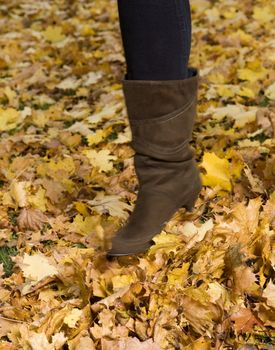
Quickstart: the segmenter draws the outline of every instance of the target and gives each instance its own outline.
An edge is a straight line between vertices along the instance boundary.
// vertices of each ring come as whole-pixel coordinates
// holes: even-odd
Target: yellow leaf
[[[238,29],[237,32],[233,33],[233,36],[239,36],[240,39],[242,44],[246,45],[249,44],[251,45],[251,41],[252,43],[254,39],[252,35],[248,34],[241,29]]]
[[[195,341],[191,344],[186,347],[183,348],[183,350],[211,350],[211,341],[207,339],[204,339],[204,337],[201,337]]]
[[[261,23],[267,23],[271,22],[274,17],[275,14],[273,9],[271,7],[267,6],[261,6],[257,7],[254,7],[253,14],[253,18]]]
[[[97,152],[96,150],[84,150],[83,153],[89,160],[91,164],[99,169],[99,172],[107,172],[111,170],[112,170],[113,166],[112,160],[116,160],[117,158],[116,156],[112,155],[110,155],[110,151],[108,150],[101,150]]]
[[[18,182],[15,180],[11,183],[10,192],[10,193],[12,197],[15,201],[19,207],[25,207],[27,204],[27,200],[25,187],[27,183],[27,182],[24,181]]]
[[[214,22],[220,19],[220,13],[218,9],[214,7],[213,8],[205,10],[205,14],[208,19],[210,22]]]
[[[237,9],[235,8],[230,7],[230,8],[224,11],[223,12],[222,14],[225,18],[230,19],[235,17],[237,12]]]
[[[107,54],[103,51],[99,50],[95,50],[94,52],[93,50],[93,56],[96,58],[102,58]]]
[[[216,73],[212,72],[214,73],[210,73],[207,75],[207,79],[211,82],[217,84],[225,84],[226,82],[226,80],[224,76],[220,73]]]
[[[74,328],[76,327],[76,323],[80,320],[82,314],[82,310],[79,310],[78,308],[73,308],[65,317],[63,322],[69,326],[67,327]]]
[[[177,235],[164,232],[159,233],[161,234],[156,235],[153,239],[156,245],[157,244],[166,244],[175,243],[179,243],[180,241],[179,237]]]
[[[49,162],[40,164],[37,168],[37,172],[39,175],[46,176],[46,175],[51,177],[62,182],[67,182],[64,180],[70,180],[67,178],[75,172],[75,167],[73,159],[70,157],[66,157],[66,158],[59,160],[50,159],[50,161]]]
[[[88,37],[95,35],[95,31],[92,29],[90,25],[85,24],[81,29],[80,34],[83,36],[90,36]]]
[[[25,277],[33,281],[37,282],[41,280],[46,277],[51,276],[52,276],[59,273],[55,266],[51,265],[48,260],[44,255],[40,254],[29,255],[25,253],[24,252],[24,256],[21,268],[23,272],[24,277]]]
[[[240,178],[242,170],[243,170],[244,166],[244,162],[242,158],[239,155],[237,151],[231,148],[230,148],[226,150],[225,154],[225,158],[231,158],[230,168],[230,172],[231,176],[237,179]]]
[[[208,220],[199,227],[196,227],[193,222],[186,222],[183,226],[181,231],[183,236],[187,242],[187,248],[190,249],[194,244],[203,240],[205,236],[208,231],[212,230],[213,226],[214,226],[212,217]]]
[[[212,106],[208,108],[207,112],[205,113],[211,113],[213,119],[221,120],[222,119],[226,116],[236,120],[235,121],[234,126],[237,127],[242,127],[246,124],[252,122],[256,120],[256,113],[258,109],[257,107],[252,106],[246,107],[248,106],[238,105],[228,105],[225,107],[220,107],[216,108]]]
[[[192,9],[197,12],[198,11],[202,13],[204,13],[205,10],[210,7],[210,4],[208,0],[193,0],[190,4]]]
[[[116,291],[121,288],[128,286],[135,281],[132,275],[128,274],[129,275],[117,275],[112,277],[112,283],[114,291]]]
[[[230,173],[230,162],[226,159],[222,159],[216,156],[215,153],[205,153],[202,161],[201,166],[206,169],[206,174],[202,174],[203,185],[212,187],[219,186],[223,189],[229,191],[231,190]]]
[[[101,130],[98,130],[92,134],[91,134],[87,136],[88,144],[90,146],[91,146],[100,142],[101,142],[106,135],[106,133],[105,131],[100,129]]]
[[[188,276],[188,271],[190,264],[191,263],[187,262],[185,264],[184,262],[181,268],[175,268],[168,273],[168,282],[167,280],[168,285],[176,286],[179,285],[183,285],[184,281]]]
[[[127,219],[129,215],[126,211],[127,210],[132,210],[132,206],[120,200],[121,198],[120,196],[116,195],[105,195],[104,191],[100,191],[93,200],[88,200],[87,203],[92,208],[101,214],[107,213],[108,211],[111,216],[118,217],[125,219]]]
[[[74,219],[72,225],[72,230],[74,230],[79,234],[83,235],[84,236],[88,234],[90,234],[96,231],[96,228],[99,223],[99,219],[98,216],[90,216],[83,218],[82,215],[78,214],[77,214]]]
[[[89,216],[90,215],[86,205],[84,203],[80,202],[74,202],[75,207],[77,211],[85,217]]]
[[[151,246],[148,252],[149,254],[153,254],[157,252],[159,250],[163,251],[167,253],[172,252],[176,252],[177,248],[181,245],[181,240],[179,236],[175,234],[167,233],[163,231],[157,235],[154,238],[153,236],[153,240],[156,244]]]
[[[241,86],[239,89],[237,94],[240,96],[245,97],[251,98],[255,98],[255,92],[249,88],[244,86]]]
[[[62,41],[66,38],[65,36],[62,32],[62,27],[58,26],[48,26],[45,31],[42,32],[42,34],[46,40],[51,41],[49,42],[55,43],[61,41]]]
[[[225,293],[225,288],[222,286],[217,282],[213,282],[208,284],[207,294],[210,296],[210,301],[213,303],[217,303],[215,302],[221,298]]]
[[[34,195],[29,195],[28,197],[28,201],[34,208],[38,208],[39,209],[43,212],[47,210],[46,203],[47,205],[47,200],[45,196],[46,190],[41,187],[36,192]]]
[[[275,100],[275,82],[267,88],[265,92],[265,97],[266,95],[269,99],[274,100]]]
[[[116,90],[121,90],[121,84],[119,83],[114,83],[116,84],[112,84],[110,87],[111,91]]]
[[[248,68],[238,69],[238,78],[242,80],[247,80],[251,82],[254,82],[260,79],[264,79],[265,78],[268,71],[263,67],[256,70],[250,69]]]
[[[224,85],[221,85],[217,87],[217,91],[220,96],[225,97],[234,97],[235,94],[233,90],[228,87]]]
[[[19,112],[13,108],[9,108],[5,109],[0,108],[0,131],[5,131],[10,130],[16,127],[21,120],[20,116],[20,112]]]
[[[16,92],[12,90],[9,86],[6,86],[3,90],[4,94],[6,95],[8,99],[10,104],[12,104],[13,103],[16,96],[17,96]]]
[[[262,69],[262,61],[257,58],[247,62],[246,68],[250,69],[254,71],[258,71]]]

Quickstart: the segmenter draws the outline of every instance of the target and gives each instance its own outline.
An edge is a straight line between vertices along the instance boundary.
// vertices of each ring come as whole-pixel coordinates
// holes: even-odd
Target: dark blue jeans
[[[188,63],[191,45],[191,16],[189,0],[117,0],[121,34],[127,67],[127,79],[152,80],[162,80],[183,79],[188,76]]]

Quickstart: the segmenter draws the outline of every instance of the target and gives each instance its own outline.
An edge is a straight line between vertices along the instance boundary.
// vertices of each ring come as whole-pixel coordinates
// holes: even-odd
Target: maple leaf
[[[230,317],[231,320],[234,321],[234,327],[237,333],[242,333],[251,332],[253,328],[254,325],[261,325],[261,324],[253,314],[250,309],[241,307],[237,312],[233,313]]]
[[[275,83],[271,84],[265,91],[265,97],[266,95],[269,99],[274,100],[275,100]]]
[[[248,107],[241,105],[235,105],[229,104],[225,107],[220,107],[216,108],[211,106],[206,112],[206,114],[211,114],[211,117],[214,119],[220,120],[226,116],[227,116],[235,120],[234,125],[236,127],[242,127],[246,124],[252,122],[256,120],[256,117],[257,107]],[[242,90],[244,94],[244,92],[246,90]]]
[[[69,326],[67,327],[74,328],[76,327],[76,323],[80,320],[82,314],[82,310],[76,309],[78,308],[73,308],[65,317],[63,322]]]
[[[89,146],[96,144],[102,141],[105,136],[106,136],[106,132],[103,130],[97,130],[96,132],[89,135],[87,137],[88,142]]]
[[[204,153],[202,161],[200,165],[206,170],[206,174],[202,174],[202,179],[204,185],[213,187],[218,186],[222,189],[229,191],[231,190],[230,173],[230,165],[228,160],[219,158],[215,153],[211,152],[212,153]]]
[[[51,276],[58,274],[58,271],[55,266],[51,265],[48,260],[44,255],[40,254],[29,255],[25,253],[24,252],[24,256],[21,267],[24,276],[32,281],[37,282],[41,280],[46,277]]]
[[[124,349],[131,350],[161,350],[160,346],[151,339],[145,340],[147,341],[142,342],[136,338],[125,338],[120,340],[114,341],[109,341],[103,338],[101,342],[102,350],[120,350]]]
[[[67,78],[59,83],[56,87],[60,89],[67,90],[65,89],[70,89],[74,90],[78,88],[81,83],[81,81],[76,79],[76,77],[73,77],[71,76]]]
[[[47,216],[42,213],[39,209],[23,208],[19,215],[17,219],[18,224],[20,229],[27,229],[34,230],[41,229],[44,223],[48,222],[48,220]]]
[[[113,155],[110,155],[110,151],[108,150],[101,150],[97,152],[96,150],[84,150],[83,153],[89,160],[91,164],[93,166],[98,168],[100,172],[107,172],[113,169],[113,163],[110,161],[118,159],[117,158],[117,157]]]
[[[95,84],[102,78],[103,74],[102,72],[98,71],[96,72],[90,72],[85,76],[82,78],[84,82],[83,81],[83,86],[87,86]]]
[[[42,32],[43,37],[47,40],[53,43],[56,43],[60,41],[63,41],[65,38],[64,34],[62,32],[62,27],[58,26],[48,26],[45,31]]]
[[[16,127],[20,121],[20,112],[19,112],[13,108],[9,108],[5,109],[0,108],[0,131],[5,131],[10,130]]]
[[[129,286],[130,284],[134,282],[134,277],[131,275],[118,275],[113,277],[112,278],[112,282],[113,288],[115,292],[122,288]]]
[[[120,196],[116,195],[106,195],[103,191],[99,191],[93,200],[87,200],[86,202],[91,208],[95,210],[99,213],[102,214],[107,212],[112,216],[118,217],[124,219],[124,220],[128,218],[129,214],[127,211],[128,210],[132,211],[132,206],[120,200],[121,198]]]
[[[271,7],[267,6],[260,6],[262,7],[255,6],[253,10],[253,18],[262,23],[267,23],[274,19],[274,11]]]
[[[51,350],[55,350],[55,349],[54,345],[49,343],[45,333],[33,333],[30,337],[29,342],[32,348],[32,349]]]
[[[15,179],[11,184],[10,188],[11,186],[10,192],[13,199],[15,200],[19,207],[25,207],[27,204],[27,196],[25,188],[27,182],[21,181],[22,182],[17,182]]]
[[[275,284],[270,281],[269,282],[264,290],[262,294],[264,298],[266,298],[267,305],[273,307],[275,310]]]
[[[84,236],[92,233],[93,232],[97,232],[100,228],[100,221],[98,216],[91,216],[83,217],[82,215],[78,214],[74,217],[73,224],[72,222],[71,226],[70,230],[75,231],[80,234]]]
[[[89,350],[96,350],[93,340],[90,337],[86,336],[80,338],[78,344],[76,344],[75,350],[84,350],[82,349]]]

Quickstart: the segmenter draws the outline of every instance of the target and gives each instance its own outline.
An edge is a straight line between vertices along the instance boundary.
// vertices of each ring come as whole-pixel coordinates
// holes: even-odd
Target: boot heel
[[[192,212],[196,202],[199,196],[200,190],[201,192],[202,184],[199,176],[198,179],[198,180],[195,186],[197,187],[194,196],[194,187],[192,188],[193,192],[192,191],[193,196],[187,200],[185,202],[181,207],[181,208],[185,208],[188,212]]]

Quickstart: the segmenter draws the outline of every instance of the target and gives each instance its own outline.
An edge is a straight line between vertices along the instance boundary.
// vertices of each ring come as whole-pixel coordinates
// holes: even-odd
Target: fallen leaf
[[[25,253],[24,252],[24,257],[22,262],[21,269],[23,272],[24,277],[25,277],[33,281],[37,282],[41,280],[46,277],[51,276],[58,274],[58,271],[55,266],[51,265],[48,260],[44,255],[40,254],[29,255]]]
[[[206,174],[202,174],[203,185],[207,186],[214,187],[218,185],[222,189],[229,191],[231,190],[230,173],[230,165],[227,159],[222,159],[215,155],[217,154],[213,153],[204,153],[202,161],[200,165],[206,170]]]

